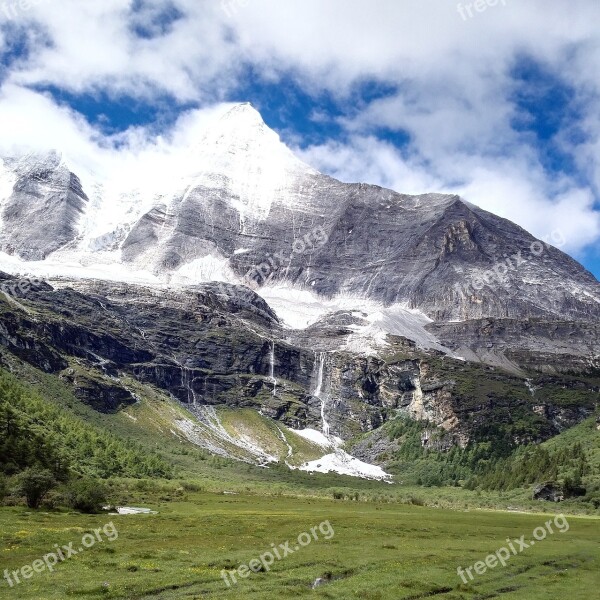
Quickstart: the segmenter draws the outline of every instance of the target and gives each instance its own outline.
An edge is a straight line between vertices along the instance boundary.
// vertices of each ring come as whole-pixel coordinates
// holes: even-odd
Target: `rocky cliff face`
[[[9,353],[71,384],[81,400],[104,412],[112,412],[136,401],[127,381],[135,380],[165,391],[195,412],[208,407],[251,408],[296,430],[311,429],[347,440],[372,431],[401,414],[427,423],[433,428],[422,443],[447,447],[490,438],[490,421],[518,443],[543,440],[590,416],[598,406],[600,378],[594,370],[576,376],[535,374],[522,365],[524,375],[512,374],[500,368],[458,360],[439,350],[423,350],[406,338],[392,337],[379,353],[368,356],[342,349],[346,339],[354,334],[346,326],[354,321],[339,315],[336,321],[313,326],[310,335],[284,327],[263,299],[249,289],[211,284],[200,285],[187,293],[103,282],[38,282],[27,288],[4,274],[3,289],[24,290],[15,297],[4,291],[0,296],[0,346]]]
[[[42,260],[75,239],[77,235],[79,220],[86,207],[88,199],[83,190],[79,178],[71,172],[58,154],[52,153],[46,155],[33,155],[5,160],[3,165],[4,177],[11,180],[12,186],[7,197],[0,199],[1,216],[2,226],[0,230],[0,250],[10,255],[14,254],[27,261]]]

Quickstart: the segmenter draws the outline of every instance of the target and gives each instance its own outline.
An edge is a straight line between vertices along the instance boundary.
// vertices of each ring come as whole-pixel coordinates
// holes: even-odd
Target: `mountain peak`
[[[202,144],[210,146],[216,145],[221,149],[225,148],[241,151],[250,152],[260,145],[267,144],[273,147],[284,146],[277,133],[266,125],[260,113],[249,103],[243,103],[232,106],[218,118],[210,124],[205,133]]]
[[[266,125],[259,111],[249,103],[242,103],[234,106],[225,112],[213,125],[212,129],[222,134],[238,134],[234,137],[238,137],[241,135],[245,137],[259,137],[266,134],[275,137],[279,140],[279,136]]]
[[[290,182],[290,178],[296,175],[316,172],[297,158],[283,142],[277,132],[266,125],[259,111],[249,103],[241,103],[234,106],[228,110],[207,129],[194,157],[198,172],[209,174],[209,180],[217,173],[216,183],[221,186],[224,180],[229,180],[235,195],[245,196],[244,190],[233,188],[257,186],[257,192],[264,193],[268,187],[273,193]],[[209,181],[204,181],[204,185],[211,186]]]
[[[42,168],[51,169],[57,169],[63,162],[63,155],[60,151],[53,149],[43,151],[30,151],[25,153],[4,157],[4,162],[18,173],[23,173]]]
[[[255,123],[264,125],[264,121],[259,111],[249,102],[245,102],[233,106],[222,116],[221,120],[228,120],[237,119],[257,122]]]
[[[187,200],[196,190],[215,189],[226,190],[230,200],[229,204],[240,214],[240,229],[248,218],[265,219],[269,213],[274,202],[288,200],[291,196],[290,190],[295,188],[298,178],[317,172],[297,158],[281,140],[277,133],[266,125],[259,112],[249,103],[241,103],[231,107],[209,125],[200,141],[189,155],[192,164],[190,168],[191,180],[187,186],[182,200]]]

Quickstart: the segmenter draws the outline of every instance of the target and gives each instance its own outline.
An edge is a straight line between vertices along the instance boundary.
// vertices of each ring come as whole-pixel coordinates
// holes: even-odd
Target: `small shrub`
[[[57,509],[61,506],[65,506],[65,499],[63,494],[58,491],[53,489],[46,495],[40,505],[43,508],[47,510],[53,510]]]
[[[149,480],[145,479],[140,479],[135,482],[133,486],[135,490],[142,491],[151,491],[155,487],[153,483]]]
[[[192,482],[182,481],[181,483],[181,487],[185,490],[189,492],[200,492],[205,490],[202,486]]]
[[[105,504],[107,504],[107,498],[108,494],[106,486],[102,482],[92,479],[80,479],[70,483],[65,494],[67,505],[71,508],[88,514],[92,514],[100,512]]]
[[[57,484],[52,472],[34,467],[30,467],[25,470],[16,477],[16,491],[26,497],[27,506],[32,509],[37,509],[45,497]]]

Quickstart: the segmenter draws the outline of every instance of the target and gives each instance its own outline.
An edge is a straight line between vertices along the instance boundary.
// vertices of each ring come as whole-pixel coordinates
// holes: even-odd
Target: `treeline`
[[[581,444],[577,442],[573,446],[550,451],[540,446],[531,446],[519,448],[508,458],[499,460],[488,469],[473,476],[464,486],[470,489],[474,489],[478,487],[482,489],[504,491],[546,481],[556,481],[562,478],[566,493],[581,486],[582,478],[591,473],[591,468]]]
[[[425,430],[443,435],[442,431],[438,431],[428,423],[400,417],[389,423],[388,432],[390,439],[398,442],[399,448],[388,458],[392,460],[391,470],[398,474],[405,483],[413,483],[429,487],[454,486],[462,485],[476,473],[482,473],[493,467],[499,459],[510,455],[512,450],[504,437],[496,442],[482,442],[470,445],[464,449],[454,446],[448,451],[439,451],[422,445],[422,435]],[[435,435],[430,438],[430,446],[436,442]]]
[[[398,418],[389,424],[388,431],[391,440],[397,440],[400,446],[391,456],[385,457],[392,460],[392,470],[407,482],[430,487],[461,486],[466,488],[505,491],[547,481],[563,481],[565,490],[579,488],[585,476],[590,475],[592,470],[582,445],[578,442],[569,447],[549,450],[542,446],[517,446],[500,430],[497,438],[469,444],[465,449],[454,446],[448,451],[440,451],[423,447],[421,436],[426,429],[435,430],[431,425],[406,418]]]
[[[42,398],[32,389],[20,383],[10,374],[0,370],[0,472],[11,477],[29,468],[43,469],[51,472],[56,479],[64,481],[70,477],[86,476],[104,479],[115,476],[135,478],[158,477],[168,478],[172,476],[172,466],[155,453],[149,452],[137,443],[117,437],[76,417],[53,403]]]

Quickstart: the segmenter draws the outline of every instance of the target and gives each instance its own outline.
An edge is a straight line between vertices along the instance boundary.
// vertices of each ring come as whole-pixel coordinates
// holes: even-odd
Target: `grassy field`
[[[563,533],[557,531],[510,559],[505,567],[499,565],[465,585],[456,573],[459,566],[466,568],[506,545],[506,538],[532,540],[532,532],[552,518],[549,514],[524,514],[478,510],[464,511],[386,503],[224,494],[179,490],[180,497],[150,493],[136,497],[159,514],[127,516],[87,516],[71,512],[33,512],[21,507],[0,507],[1,569],[15,570],[70,542],[78,549],[85,534],[113,522],[119,537],[110,542],[105,531],[92,547],[58,564],[53,573],[41,572],[11,589],[5,579],[0,580],[0,598],[35,599],[90,598],[159,599],[231,598],[270,599],[293,597],[341,599],[412,599],[434,597],[442,599],[474,599],[495,598],[529,600],[567,597],[571,600],[590,600],[597,597],[600,586],[600,520],[592,517],[568,517],[569,529]],[[275,562],[269,572],[253,572],[228,589],[221,575],[223,569],[232,570],[256,558],[289,540],[292,554]],[[296,551],[298,536],[327,521],[331,525],[314,530],[310,543]],[[321,576],[327,582],[313,590],[312,583]]]

